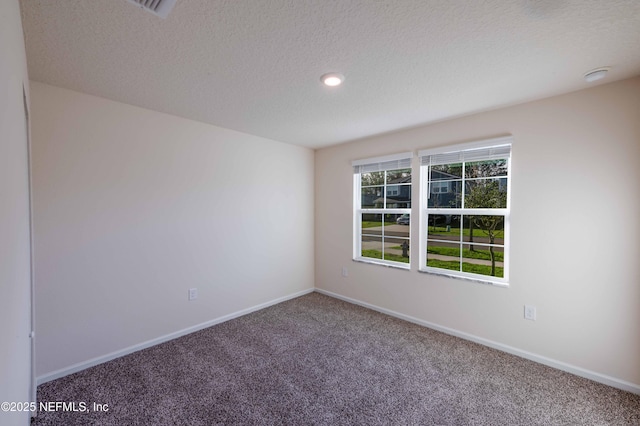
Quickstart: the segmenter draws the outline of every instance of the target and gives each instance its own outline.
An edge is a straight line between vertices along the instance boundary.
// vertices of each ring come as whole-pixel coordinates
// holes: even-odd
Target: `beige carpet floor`
[[[38,387],[38,401],[85,402],[89,412],[41,411],[34,423],[38,425],[459,425],[640,425],[640,397],[480,345],[463,340],[316,293],[312,293],[44,384]],[[92,411],[93,403],[108,404],[108,412]]]

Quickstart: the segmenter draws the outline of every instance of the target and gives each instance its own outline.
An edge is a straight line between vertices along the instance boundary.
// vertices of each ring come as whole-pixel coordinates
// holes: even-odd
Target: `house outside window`
[[[421,171],[420,224],[420,271],[434,273],[508,286],[509,259],[510,174],[511,137],[500,138],[420,151]]]
[[[409,152],[388,156],[354,161],[354,219],[353,254],[354,260],[409,269],[410,259],[410,222],[412,179],[411,161],[413,154]]]
[[[431,184],[431,193],[437,194],[438,193],[445,193],[449,192],[449,182],[441,181],[433,181]]]

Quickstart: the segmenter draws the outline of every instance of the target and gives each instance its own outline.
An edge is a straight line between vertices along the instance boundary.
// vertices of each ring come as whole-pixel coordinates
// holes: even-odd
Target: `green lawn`
[[[462,271],[472,273],[484,275],[491,276],[491,267],[486,265],[480,265],[462,262]],[[428,259],[427,266],[437,268],[459,271],[460,265],[459,261],[444,261],[433,259]],[[504,275],[503,268],[499,267],[496,267],[496,277],[503,277]]]
[[[409,263],[409,258],[394,254],[390,253],[385,253],[384,258],[386,260],[394,261],[404,263]],[[367,250],[362,250],[362,256],[375,259],[382,259],[382,252],[378,250],[369,249]]]
[[[463,262],[462,265],[462,271],[472,273],[489,276],[491,276],[491,267],[488,265],[480,265]],[[432,267],[458,271],[460,270],[460,263],[457,261],[445,261],[433,259],[428,259],[427,266]],[[382,252],[378,250],[370,249],[366,250],[362,250],[362,256],[364,257],[376,259],[382,259]],[[390,253],[385,253],[384,259],[404,263],[409,263],[409,258]],[[496,277],[503,277],[504,273],[502,267],[496,267]]]
[[[382,227],[382,222],[376,221],[363,221],[362,224],[362,228],[381,227]],[[391,225],[396,224],[395,221],[389,221],[385,222],[385,225]]]
[[[450,228],[450,231],[447,232],[446,227],[436,226],[437,227],[428,226],[428,235],[441,235],[460,236],[460,228]],[[474,228],[474,237],[488,237],[487,233],[477,228]],[[505,233],[501,230],[495,232],[496,238],[503,238]],[[469,237],[469,228],[463,228],[463,235]]]
[[[365,257],[377,259],[382,259],[382,252],[377,250],[369,249],[367,250],[362,250],[362,256]]]
[[[459,257],[460,253],[458,248],[452,247],[448,247],[428,246],[427,253],[437,254],[442,255],[448,256]],[[463,249],[463,258],[467,258],[487,260],[491,260],[490,254],[489,250],[480,250],[476,249],[472,251],[468,249]],[[504,261],[504,253],[502,252],[494,251],[495,259],[497,261]]]
[[[362,228],[380,227],[382,226],[382,222],[363,221],[362,224]]]

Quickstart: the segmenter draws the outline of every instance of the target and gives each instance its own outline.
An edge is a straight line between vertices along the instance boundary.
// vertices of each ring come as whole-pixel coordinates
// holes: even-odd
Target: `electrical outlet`
[[[342,276],[344,277],[348,277],[348,269],[347,267],[343,267],[342,270]]]
[[[198,289],[196,288],[191,288],[190,290],[189,288],[188,298],[190,301],[198,298]]]
[[[524,317],[525,319],[535,321],[536,319],[536,306],[526,305],[524,307]]]

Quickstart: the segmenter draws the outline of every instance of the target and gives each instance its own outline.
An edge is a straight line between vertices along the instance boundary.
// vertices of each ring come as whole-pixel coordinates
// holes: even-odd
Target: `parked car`
[[[410,218],[409,214],[404,214],[402,215],[396,219],[396,223],[399,225],[409,225],[410,223]]]

